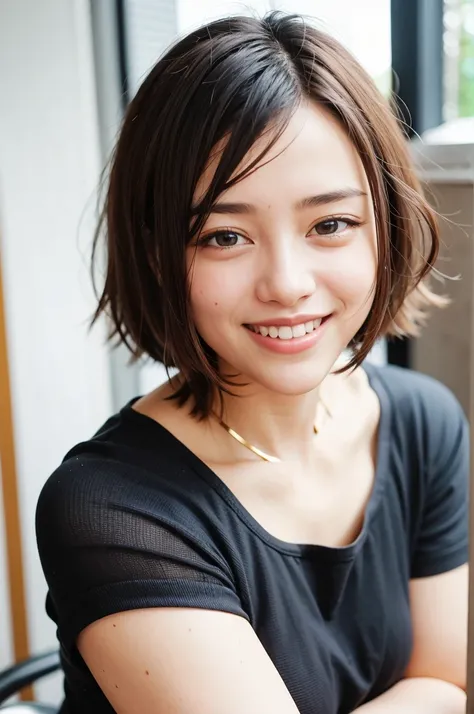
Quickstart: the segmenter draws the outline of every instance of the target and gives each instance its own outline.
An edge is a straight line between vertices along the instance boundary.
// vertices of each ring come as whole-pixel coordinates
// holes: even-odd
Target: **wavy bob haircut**
[[[351,54],[333,38],[306,23],[300,16],[273,12],[261,18],[234,16],[205,25],[172,46],[151,70],[128,108],[111,164],[105,203],[94,242],[93,261],[102,235],[106,243],[106,276],[92,323],[103,313],[110,318],[109,339],[126,344],[135,360],[145,356],[179,370],[183,380],[174,395],[181,405],[192,399],[192,414],[201,418],[209,415],[215,396],[229,390],[230,382],[219,375],[217,356],[197,333],[191,314],[185,254],[187,245],[200,232],[218,196],[254,169],[287,126],[292,115],[304,100],[323,105],[342,125],[358,151],[370,185],[375,214],[379,256],[373,306],[365,322],[350,344],[354,355],[345,370],[359,365],[380,336],[416,335],[429,305],[441,306],[444,300],[430,290],[427,279],[438,253],[439,238],[435,214],[423,196],[408,153],[407,142],[395,112]],[[224,146],[212,181],[197,207],[192,205],[196,187],[216,146]],[[270,136],[266,150],[239,174],[244,158],[260,136]]]

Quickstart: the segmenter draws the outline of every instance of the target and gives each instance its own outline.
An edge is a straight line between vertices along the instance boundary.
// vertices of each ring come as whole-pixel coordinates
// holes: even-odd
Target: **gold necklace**
[[[242,445],[263,460],[272,463],[281,463],[281,459],[278,458],[267,453],[250,443],[222,420],[216,416],[219,423],[229,434],[232,437]],[[330,418],[332,415],[325,403],[320,400],[321,403]],[[319,431],[315,423],[313,427],[314,434],[318,434]]]

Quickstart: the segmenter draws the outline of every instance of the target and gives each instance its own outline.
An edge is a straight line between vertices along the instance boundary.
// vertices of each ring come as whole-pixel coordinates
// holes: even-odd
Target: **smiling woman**
[[[227,18],[197,30],[174,45],[156,64],[128,109],[112,163],[106,203],[95,246],[106,228],[107,272],[94,320],[106,313],[111,322],[110,337],[126,343],[135,358],[145,355],[178,371],[168,383],[124,406],[87,442],[75,446],[44,486],[37,509],[38,546],[49,588],[47,610],[58,626],[66,686],[62,712],[206,714],[348,714],[353,712],[457,714],[465,710],[468,428],[459,405],[444,386],[407,370],[370,367],[363,360],[379,336],[416,334],[428,307],[444,305],[427,283],[439,248],[436,221],[415,178],[397,120],[364,71],[338,43],[297,17],[273,12],[263,19]]]
[[[226,190],[213,205],[197,237],[187,248],[188,273],[192,274],[190,293],[192,320],[200,336],[219,358],[219,374],[230,375],[235,371],[271,392],[306,393],[317,387],[366,320],[373,303],[376,289],[377,255],[376,225],[370,188],[361,159],[340,123],[327,111],[307,99],[302,101],[289,120],[287,125],[267,151],[268,135],[258,139],[236,171],[244,177]],[[197,202],[205,195],[222,158],[222,152],[216,152],[199,181]],[[278,355],[300,355],[298,369],[294,370],[294,361],[278,359]],[[254,164],[254,170],[246,175],[246,166]],[[260,357],[262,346],[266,351],[265,360]]]

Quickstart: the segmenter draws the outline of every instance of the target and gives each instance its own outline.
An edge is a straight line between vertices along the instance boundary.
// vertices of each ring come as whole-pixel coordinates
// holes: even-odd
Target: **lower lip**
[[[275,353],[288,355],[297,354],[311,348],[317,344],[323,335],[330,318],[328,317],[323,320],[319,327],[301,337],[294,338],[287,340],[276,338],[266,337],[247,328],[245,328],[253,340],[261,346]]]

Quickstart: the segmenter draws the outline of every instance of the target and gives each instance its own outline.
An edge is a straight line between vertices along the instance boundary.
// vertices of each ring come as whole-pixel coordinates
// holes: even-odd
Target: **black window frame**
[[[443,75],[444,71],[443,28],[444,0],[391,0],[391,28],[393,91],[405,123],[405,129],[409,139],[443,123]],[[404,367],[411,367],[411,343],[409,339],[394,339],[388,341],[387,354],[389,363]]]

